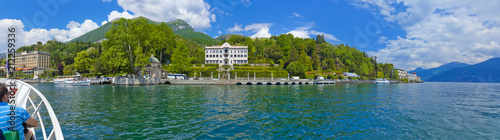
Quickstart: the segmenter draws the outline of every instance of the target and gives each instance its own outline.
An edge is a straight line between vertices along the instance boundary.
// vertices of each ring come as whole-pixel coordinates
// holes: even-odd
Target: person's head
[[[8,90],[6,84],[2,83],[0,83],[0,94],[1,102],[8,102]]]

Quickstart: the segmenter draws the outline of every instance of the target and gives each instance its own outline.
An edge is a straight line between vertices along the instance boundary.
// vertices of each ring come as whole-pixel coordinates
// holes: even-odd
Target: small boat
[[[54,83],[55,85],[70,86],[90,86],[91,82],[91,80],[82,78],[82,77],[78,72],[77,75],[67,76],[58,76],[57,79],[54,79]]]
[[[388,84],[391,82],[389,80],[385,79],[377,79],[374,81],[378,84]]]

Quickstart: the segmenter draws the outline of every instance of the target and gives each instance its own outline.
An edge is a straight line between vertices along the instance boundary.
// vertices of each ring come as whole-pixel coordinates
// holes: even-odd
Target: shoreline
[[[99,82],[93,81],[91,85],[111,84],[114,85],[139,85],[137,86],[144,85],[308,85],[331,84],[376,84],[375,80],[355,80],[357,81],[351,80],[347,81],[341,80],[338,81],[334,80],[185,80],[165,79],[161,79],[157,84],[146,83],[148,84],[115,84],[111,81],[107,82]],[[52,83],[52,81],[47,81],[47,79],[23,79],[21,80],[27,83]],[[391,80],[389,84],[395,84],[406,83],[401,81],[395,81]],[[408,83],[424,83],[424,81],[412,81]]]

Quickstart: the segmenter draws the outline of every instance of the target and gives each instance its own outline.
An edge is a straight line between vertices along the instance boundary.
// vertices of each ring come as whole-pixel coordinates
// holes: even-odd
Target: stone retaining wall
[[[127,78],[125,77],[117,78],[116,77],[112,79],[112,83],[115,85],[152,85],[161,84],[160,78]]]

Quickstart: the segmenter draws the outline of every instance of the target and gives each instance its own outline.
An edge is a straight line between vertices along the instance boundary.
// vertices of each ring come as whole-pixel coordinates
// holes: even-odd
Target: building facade
[[[33,51],[29,52],[15,53],[15,62],[13,66],[16,67],[30,67],[28,68],[37,67],[43,67],[48,68],[49,66],[50,57],[50,53],[46,52],[38,51]]]
[[[232,66],[234,64],[248,64],[248,46],[232,46],[228,43],[227,42],[222,45],[218,46],[206,46],[205,49],[205,64],[219,64],[219,66],[224,65],[228,65]]]
[[[408,74],[406,70],[402,69],[397,69],[397,70],[399,77],[397,78],[402,79],[408,79]]]

